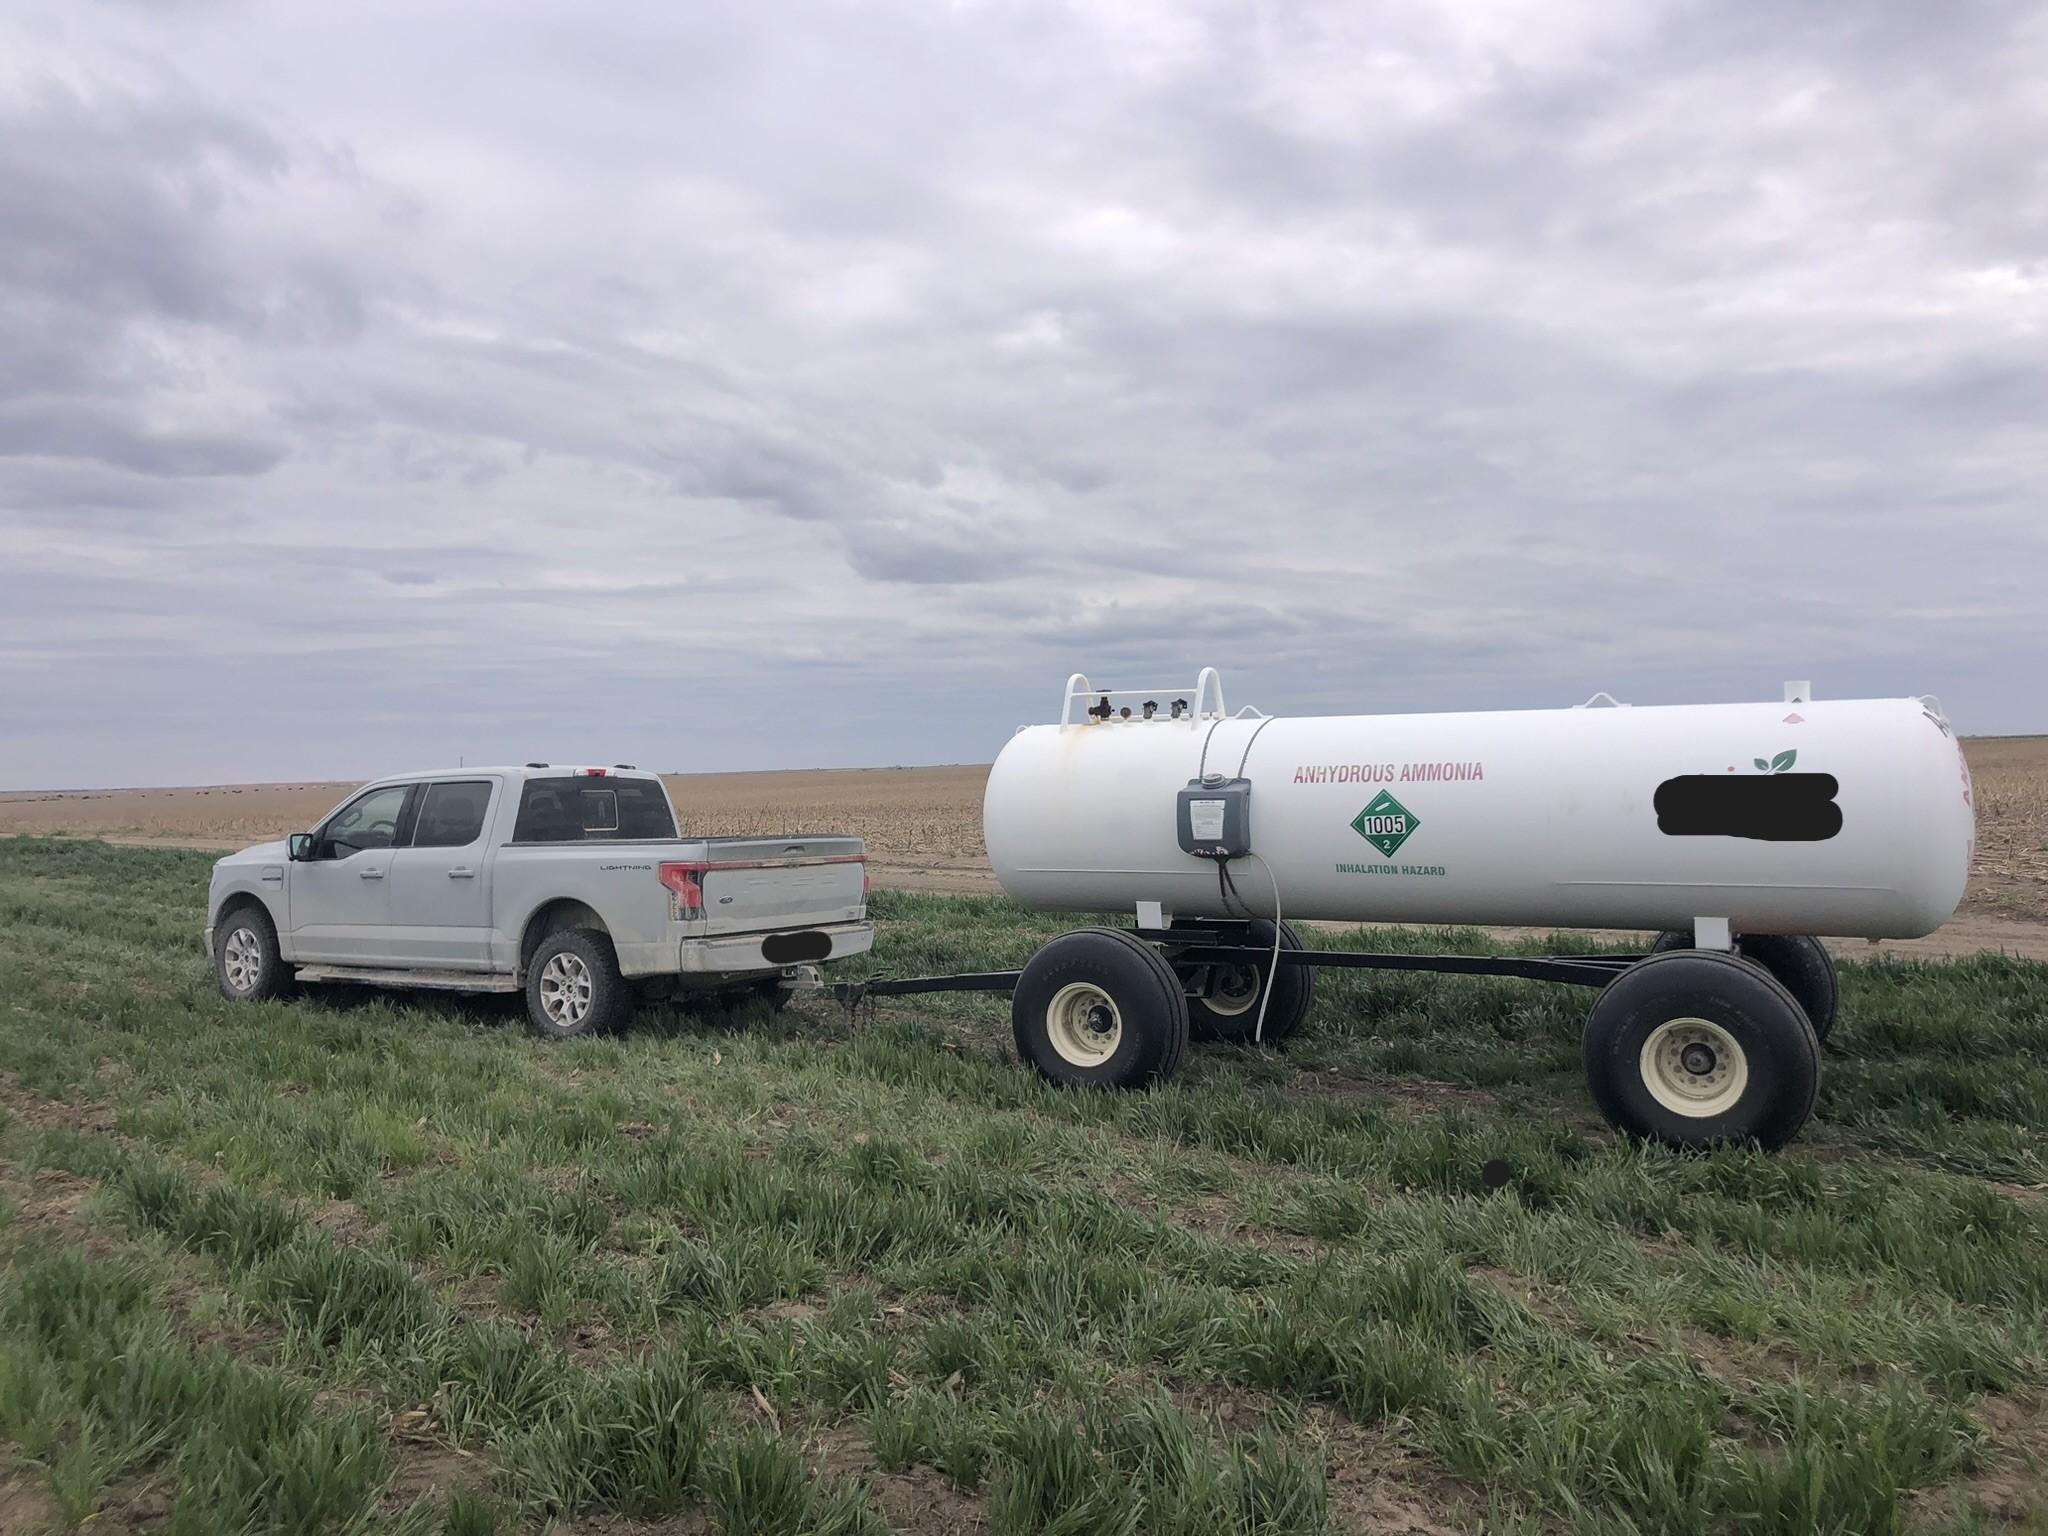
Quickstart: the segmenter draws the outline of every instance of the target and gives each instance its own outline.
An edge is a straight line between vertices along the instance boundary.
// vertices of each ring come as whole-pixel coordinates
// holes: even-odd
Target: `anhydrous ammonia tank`
[[[1726,920],[1735,933],[1913,938],[1949,918],[1964,892],[1975,834],[1970,778],[1953,731],[1932,699],[1814,700],[1790,684],[1783,702],[1291,718],[1225,714],[1213,670],[1194,691],[1100,694],[1081,676],[1070,680],[1063,723],[1023,728],[1000,752],[987,785],[983,818],[989,858],[1005,891],[1037,909],[1113,912],[1156,901],[1172,918],[1274,913],[1315,919],[1687,930],[1699,919]]]

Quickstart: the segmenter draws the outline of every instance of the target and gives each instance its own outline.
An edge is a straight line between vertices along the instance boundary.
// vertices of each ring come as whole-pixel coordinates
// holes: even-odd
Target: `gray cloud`
[[[2048,726],[2038,591],[2047,564],[2048,38],[2028,5],[1415,5],[618,5],[595,16],[512,2],[491,23],[393,2],[304,14],[38,2],[0,24],[0,756],[0,785],[366,773],[424,758],[579,754],[705,767],[986,758],[1020,719],[1044,717],[1067,672],[1171,681],[1211,661],[1266,709],[1450,708],[1574,702],[1602,686],[1646,699],[1766,696],[1789,673],[1833,691],[1936,692],[1974,730]]]
[[[46,400],[0,408],[0,457],[82,458],[145,476],[172,477],[259,474],[277,465],[285,451],[275,440],[213,432],[166,433],[153,431],[94,401]]]

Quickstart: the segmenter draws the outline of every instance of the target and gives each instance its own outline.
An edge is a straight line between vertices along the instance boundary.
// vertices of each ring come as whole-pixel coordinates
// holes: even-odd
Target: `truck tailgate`
[[[709,844],[702,886],[706,935],[794,929],[859,919],[864,913],[867,880],[861,839],[844,837],[782,840],[756,839],[716,839]]]

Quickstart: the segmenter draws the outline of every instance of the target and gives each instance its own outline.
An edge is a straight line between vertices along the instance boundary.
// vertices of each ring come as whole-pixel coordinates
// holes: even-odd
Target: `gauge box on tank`
[[[1181,849],[1194,856],[1211,859],[1229,859],[1249,853],[1249,800],[1251,788],[1250,779],[1213,777],[1193,779],[1177,793],[1178,836]]]

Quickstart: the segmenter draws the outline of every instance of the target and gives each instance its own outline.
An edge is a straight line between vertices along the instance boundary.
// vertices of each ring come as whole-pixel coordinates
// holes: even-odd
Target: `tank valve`
[[[1097,704],[1085,712],[1090,716],[1105,721],[1111,718],[1113,711],[1108,695],[1104,695]]]
[[[1149,720],[1154,718],[1158,707],[1157,702],[1147,700],[1142,707],[1142,719]]]

